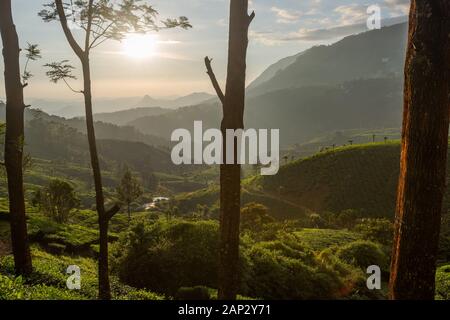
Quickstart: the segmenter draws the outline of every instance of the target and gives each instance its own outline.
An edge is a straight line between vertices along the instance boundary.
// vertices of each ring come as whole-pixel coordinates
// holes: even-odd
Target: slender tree
[[[116,205],[107,211],[105,207],[101,173],[98,156],[94,128],[92,94],[90,54],[92,50],[108,40],[122,40],[128,33],[145,33],[169,28],[180,27],[186,29],[191,27],[186,17],[181,17],[177,19],[168,19],[158,23],[156,19],[158,12],[144,1],[140,0],[122,0],[118,1],[106,0],[78,0],[65,3],[61,0],[57,0],[48,4],[39,14],[45,22],[59,20],[65,36],[71,48],[81,62],[83,78],[83,90],[78,91],[71,89],[84,95],[86,123],[92,171],[93,171],[100,236],[99,269],[99,298],[105,300],[111,299],[108,266],[108,227],[110,219],[121,209]],[[61,63],[49,71],[52,81],[62,80],[67,83],[67,78],[73,78],[70,72],[72,67],[64,63]],[[81,30],[84,34],[84,42],[80,45],[76,40],[71,27]]]
[[[234,164],[226,164],[226,147],[227,143],[226,130],[231,129],[235,130],[244,128],[245,87],[246,71],[246,59],[248,43],[248,32],[250,24],[255,16],[254,12],[249,16],[248,11],[248,0],[230,0],[229,46],[228,53],[228,62],[226,88],[225,95],[222,91],[211,66],[211,59],[205,58],[206,67],[214,88],[223,106],[223,118],[221,124],[221,128],[223,139],[223,163],[220,167],[220,237],[218,283],[218,299],[235,300],[239,287],[239,239],[241,195],[241,167],[237,162],[237,144],[235,140]]]
[[[143,193],[141,184],[138,179],[134,177],[132,173],[128,167],[126,167],[119,186],[117,188],[117,195],[120,201],[126,205],[127,209],[128,219],[131,220],[131,204],[139,198]]]
[[[19,40],[13,20],[10,0],[2,0],[0,3],[0,31],[2,39],[3,47],[5,87],[6,95],[6,126],[5,139],[4,164],[7,174],[9,201],[9,206],[11,217],[11,240],[15,265],[15,273],[25,275],[32,273],[32,264],[28,240],[24,197],[23,178],[23,169],[24,115],[25,105],[23,92],[31,75],[26,66],[22,75],[20,68],[20,53]],[[41,55],[37,45],[29,45],[26,50],[27,66],[29,61],[38,59]]]
[[[448,140],[450,96],[450,2],[446,0],[413,0],[411,4],[409,25],[408,46],[405,69],[404,104],[404,114],[402,140],[401,165],[397,200],[394,245],[391,264],[390,299],[433,299],[435,294],[435,279],[436,263],[443,197],[445,190]]]

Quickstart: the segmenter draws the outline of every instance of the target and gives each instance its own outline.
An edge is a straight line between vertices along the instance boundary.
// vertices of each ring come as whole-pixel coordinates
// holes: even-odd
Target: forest
[[[367,8],[363,6],[363,27],[328,41],[313,43],[299,31],[295,41],[306,47],[283,49],[285,39],[274,45],[255,43],[265,33],[260,27],[269,12],[279,18],[275,23],[286,28],[309,16],[301,11],[285,11],[269,0],[229,0],[219,22],[214,23],[224,38],[220,45],[208,43],[209,51],[195,53],[196,60],[157,57],[157,47],[178,46],[174,56],[187,48],[183,36],[212,37],[194,11],[182,12],[189,4],[158,7],[147,0],[46,0],[30,6],[22,0],[0,0],[0,31],[3,49],[0,105],[0,300],[347,300],[450,300],[450,199],[448,163],[450,88],[450,3],[445,0],[385,1],[406,9],[400,19],[387,19],[381,27],[369,31],[365,23]],[[192,68],[204,85],[204,92],[163,96],[127,92],[128,84],[148,88],[153,80],[174,89]],[[247,151],[260,150],[253,162],[241,161],[236,148],[225,146],[240,139],[227,134],[227,130],[247,130],[270,132],[265,146],[261,136],[249,141]],[[199,144],[212,142],[211,129],[216,135],[215,163],[208,163]],[[175,66],[157,81],[158,67],[150,59],[166,59]],[[189,133],[188,141],[177,149],[176,130]],[[39,38],[29,26],[52,31]],[[266,48],[267,54],[284,49],[266,61],[261,52]],[[255,77],[254,63],[265,61]],[[111,96],[97,94],[105,85]],[[35,18],[26,27],[24,16]],[[118,80],[115,90],[106,86]],[[125,53],[113,52],[122,45]]]

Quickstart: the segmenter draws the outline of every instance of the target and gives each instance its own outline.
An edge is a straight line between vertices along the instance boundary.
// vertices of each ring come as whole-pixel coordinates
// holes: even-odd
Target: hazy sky
[[[118,97],[151,95],[157,97],[188,94],[201,91],[212,92],[211,86],[204,69],[203,57],[207,55],[214,58],[213,64],[218,78],[223,82],[225,78],[228,29],[227,25],[229,0],[149,0],[148,2],[156,7],[162,18],[175,17],[182,15],[188,16],[193,26],[190,30],[172,30],[160,32],[152,39],[156,42],[153,55],[139,58],[124,54],[124,44],[116,42],[109,42],[95,49],[92,58],[94,93],[97,97]],[[382,0],[374,1],[334,0],[252,0],[250,6],[256,13],[256,17],[251,26],[248,59],[248,81],[252,80],[271,64],[284,57],[295,54],[317,44],[329,44],[351,33],[362,30],[354,25],[365,23],[367,16],[367,6],[378,4],[382,9],[383,19],[407,14],[409,0]],[[43,23],[37,15],[43,4],[51,0],[13,0],[13,13],[22,47],[28,42],[39,44],[42,50],[43,59],[31,65],[30,69],[35,75],[25,93],[28,98],[74,98],[73,94],[62,84],[54,85],[47,80],[42,65],[48,62],[68,59],[78,68],[78,61],[70,49],[64,37],[58,22]],[[4,81],[0,77],[0,97],[4,97]],[[81,88],[79,80],[72,83],[75,88]],[[3,74],[3,61],[0,68]]]

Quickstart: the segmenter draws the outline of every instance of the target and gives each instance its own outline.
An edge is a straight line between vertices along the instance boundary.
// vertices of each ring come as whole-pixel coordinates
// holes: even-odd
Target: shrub
[[[210,300],[211,298],[210,293],[210,289],[206,287],[202,286],[198,286],[194,287],[184,287],[180,288],[176,294],[175,299],[180,300]]]
[[[191,287],[200,285],[216,287],[217,279],[218,226],[216,222],[209,221],[189,222],[174,219],[170,221],[158,221],[151,223],[140,222],[132,226],[130,230],[114,247],[112,251],[113,259],[113,268],[118,274],[120,279],[130,285],[140,288],[148,288],[158,292],[174,295],[182,287]]]
[[[438,268],[436,274],[436,299],[443,300],[450,300],[450,265],[445,265]]]
[[[336,272],[327,268],[318,261],[310,250],[288,239],[280,240],[256,244],[248,249],[247,255],[250,262],[249,274],[246,278],[246,291],[244,294],[260,298],[269,299],[328,299],[337,296],[342,284]]]
[[[79,201],[75,194],[73,187],[68,183],[62,180],[54,179],[46,187],[36,192],[32,201],[33,205],[37,206],[47,215],[55,221],[59,223],[65,223],[68,219],[70,211],[79,205]]]
[[[394,230],[392,222],[385,218],[379,219],[367,218],[365,219],[361,219],[359,223],[355,226],[354,230],[362,234],[365,239],[389,246],[392,244],[393,238],[393,232]]]
[[[359,240],[345,245],[339,248],[336,253],[337,257],[343,261],[349,264],[359,267],[365,271],[369,266],[374,265],[378,265],[381,269],[386,270],[388,266],[388,258],[378,245],[372,242],[363,240]]]
[[[263,205],[256,203],[252,202],[244,206],[241,210],[241,229],[244,230],[258,231],[261,230],[262,226],[275,221],[268,213],[268,208]]]

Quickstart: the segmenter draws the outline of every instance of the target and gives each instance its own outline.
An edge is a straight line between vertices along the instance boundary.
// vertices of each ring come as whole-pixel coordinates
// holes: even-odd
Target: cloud
[[[342,26],[350,25],[359,24],[367,20],[368,15],[367,14],[367,6],[359,4],[351,4],[349,5],[345,5],[339,6],[334,9],[334,12],[339,15],[338,24]]]
[[[410,5],[410,0],[385,0],[384,2],[386,7],[391,10],[395,11],[394,13],[402,14],[405,15],[409,13]]]
[[[300,11],[293,11],[284,9],[277,7],[273,6],[270,10],[276,14],[277,18],[277,23],[282,23],[286,24],[291,23],[295,23],[298,21],[302,14]]]
[[[272,46],[291,41],[312,41],[310,42],[335,40],[341,38],[351,35],[367,31],[367,27],[366,22],[362,23],[326,28],[318,28],[314,29],[302,28],[297,31],[284,34],[272,32],[250,32],[250,36],[252,40],[268,46]],[[382,26],[388,26],[400,23],[406,22],[408,17],[402,16],[400,17],[395,17],[382,20]]]

